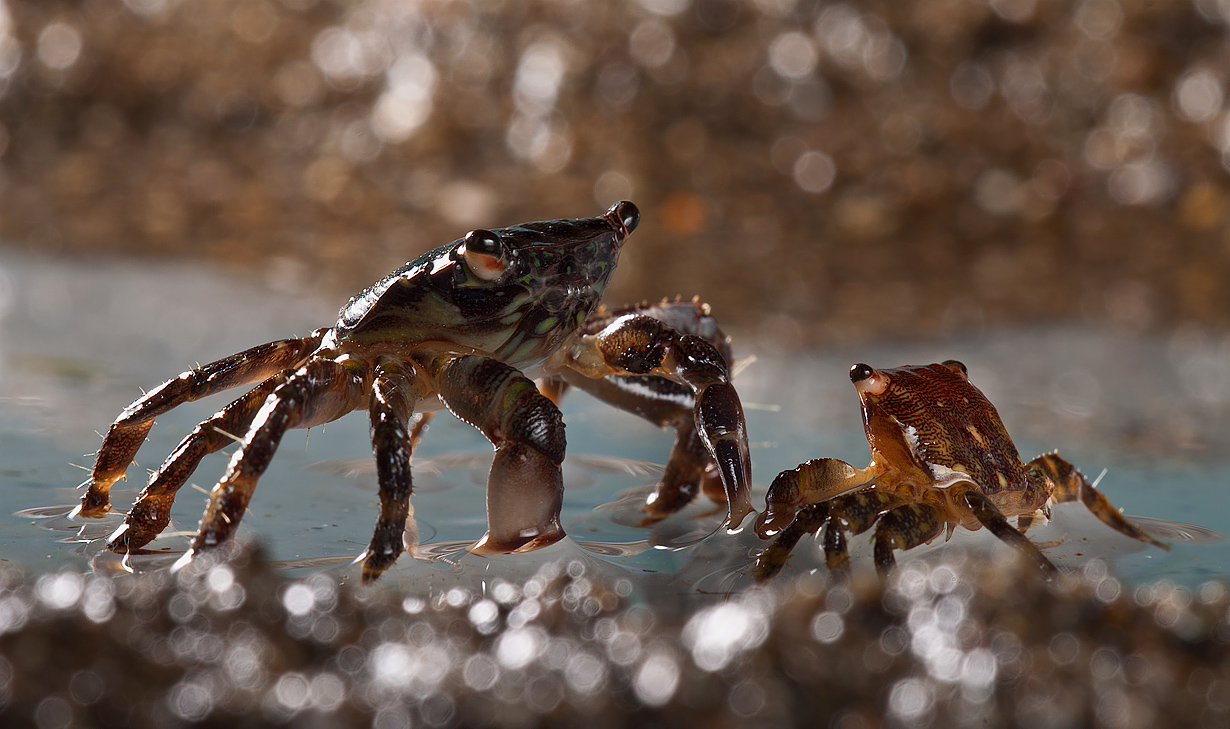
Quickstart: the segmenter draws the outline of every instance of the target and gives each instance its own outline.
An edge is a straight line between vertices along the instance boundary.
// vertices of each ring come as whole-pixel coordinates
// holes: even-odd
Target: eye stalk
[[[866,396],[877,396],[883,393],[888,387],[890,378],[887,374],[878,372],[867,364],[859,363],[852,366],[850,370],[850,377],[861,397]]]
[[[463,239],[464,255],[465,262],[473,273],[479,278],[485,281],[493,281],[501,277],[508,268],[504,247],[499,237],[490,230],[477,229],[469,232]]]

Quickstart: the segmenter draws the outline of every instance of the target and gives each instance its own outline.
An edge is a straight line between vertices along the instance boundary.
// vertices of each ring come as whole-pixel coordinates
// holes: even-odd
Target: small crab
[[[1039,511],[1049,518],[1051,504],[1080,500],[1102,521],[1122,534],[1164,549],[1170,548],[1127,520],[1073,465],[1052,452],[1024,464],[992,403],[969,381],[966,366],[950,359],[938,364],[877,370],[861,363],[853,365],[849,376],[857,389],[872,460],[864,470],[833,458],[815,459],[778,475],[768,490],[766,511],[757,518],[755,530],[762,539],[778,536],[761,554],[754,569],[757,579],[766,580],[778,573],[801,536],[824,529],[823,546],[828,569],[841,575],[850,569],[845,532],[860,534],[875,525],[874,558],[877,571],[883,576],[895,566],[894,549],[911,549],[959,526],[974,530],[985,526],[992,534],[1032,558],[1045,572],[1054,573],[1056,568],[1024,534]],[[1016,515],[1016,528],[1007,520]]]
[[[401,554],[411,491],[412,416],[444,407],[482,432],[496,447],[487,487],[488,531],[470,550],[485,554],[530,550],[548,545],[565,536],[559,521],[565,436],[559,408],[529,377],[556,383],[610,380],[606,401],[678,429],[680,441],[671,460],[685,473],[658,488],[695,492],[704,471],[712,465],[719,474],[728,508],[726,525],[733,530],[750,511],[750,463],[743,412],[719,344],[725,343],[704,306],[695,302],[668,302],[594,316],[626,238],[640,222],[636,205],[621,201],[600,217],[527,223],[497,230],[475,230],[410,262],[355,296],[342,308],[337,323],[305,337],[267,343],[183,373],[125,408],[105,437],[76,515],[98,517],[110,510],[109,490],[126,470],[159,414],[229,387],[256,386],[197,426],[151,477],[122,524],[109,538],[107,548],[123,553],[141,549],[168,525],[173,498],[204,456],[243,436],[223,476],[213,489],[197,533],[182,562],[229,539],[237,527],[286,430],[327,423],[360,408],[369,412],[380,494],[380,514],[363,566],[364,580],[376,579]],[[651,517],[662,505],[648,504]]]

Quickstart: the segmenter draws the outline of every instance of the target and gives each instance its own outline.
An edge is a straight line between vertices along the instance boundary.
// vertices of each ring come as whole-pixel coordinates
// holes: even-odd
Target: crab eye
[[[858,383],[867,379],[873,376],[874,370],[868,364],[858,363],[851,367],[850,372],[850,378],[853,383]]]
[[[504,258],[504,249],[498,236],[491,231],[479,229],[469,232],[463,240],[465,261],[477,277],[486,281],[491,281],[497,279],[504,273],[508,266],[507,262]]]
[[[636,205],[628,201],[621,201],[610,208],[607,213],[608,219],[612,217],[618,220],[622,224],[626,234],[630,234],[635,230],[639,223],[639,211]]]
[[[957,360],[945,360],[941,364],[961,370],[961,374],[968,376],[968,370],[965,364]]]

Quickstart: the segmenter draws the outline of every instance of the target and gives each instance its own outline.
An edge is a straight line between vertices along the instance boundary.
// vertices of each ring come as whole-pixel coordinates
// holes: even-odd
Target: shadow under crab
[[[1024,533],[1040,513],[1048,518],[1052,504],[1079,500],[1106,525],[1131,538],[1168,550],[1168,546],[1127,520],[1072,464],[1052,452],[1023,463],[994,406],[969,380],[966,366],[956,360],[936,364],[877,370],[860,362],[849,371],[861,402],[863,423],[873,458],[863,470],[834,458],[815,459],[778,475],[768,489],[766,510],[756,519],[756,533],[763,539],[777,537],[758,557],[753,573],[758,580],[768,580],[782,570],[790,553],[803,535],[821,532],[826,565],[837,575],[849,572],[847,533],[860,534],[874,527],[874,566],[883,576],[895,566],[894,550],[908,550],[958,528],[985,529],[1032,560],[1047,574],[1056,572],[1055,566]]]
[[[598,306],[625,241],[640,221],[635,205],[622,201],[599,217],[526,223],[492,231],[478,229],[403,266],[354,297],[342,309],[336,324],[305,337],[267,343],[181,374],[127,407],[107,432],[76,515],[98,517],[110,510],[109,490],[124,474],[157,416],[179,405],[238,385],[256,386],[197,426],[152,476],[107,547],[117,553],[138,550],[168,525],[172,501],[204,456],[238,439],[241,445],[212,493],[186,560],[231,538],[286,430],[327,423],[357,409],[368,409],[380,491],[380,515],[362,567],[365,580],[377,577],[401,555],[412,487],[410,456],[415,440],[414,416],[444,407],[482,432],[496,448],[487,488],[488,531],[471,549],[486,554],[536,549],[564,537],[560,521],[565,432],[559,408],[530,378],[547,377],[547,393],[559,396],[563,380],[596,391],[600,398],[661,424],[677,426],[678,441],[657,503],[649,504],[650,518],[689,500],[712,463],[720,479],[728,509],[726,524],[733,529],[750,513],[750,463],[743,412],[730,378],[725,340],[700,302],[667,302],[599,314]],[[653,387],[618,386],[646,377]],[[605,389],[587,382],[606,379],[617,384]]]

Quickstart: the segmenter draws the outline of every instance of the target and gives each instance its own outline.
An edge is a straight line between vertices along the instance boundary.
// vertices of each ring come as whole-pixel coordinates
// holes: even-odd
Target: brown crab
[[[564,535],[560,522],[564,428],[559,409],[529,378],[542,377],[559,392],[564,381],[589,389],[607,402],[676,428],[679,440],[657,497],[646,507],[652,519],[687,502],[710,467],[719,474],[728,508],[727,525],[733,530],[750,511],[750,464],[743,411],[728,375],[729,350],[703,304],[673,301],[599,314],[598,306],[625,241],[640,221],[636,205],[622,201],[598,217],[526,223],[496,230],[477,230],[417,258],[356,295],[342,309],[336,324],[303,337],[264,344],[181,374],[124,409],[104,438],[77,515],[100,516],[110,510],[109,489],[125,472],[158,414],[230,387],[256,385],[191,432],[153,475],[107,548],[128,553],[150,542],[168,525],[173,498],[203,457],[240,438],[241,444],[215,488],[185,560],[230,538],[246,510],[257,483],[287,430],[326,423],[358,409],[369,411],[381,501],[380,516],[363,565],[364,579],[374,579],[402,553],[411,489],[412,415],[444,407],[482,432],[497,448],[487,488],[488,532],[470,549],[482,553],[521,551],[550,545]]]
[[[884,576],[895,565],[894,550],[916,547],[960,526],[973,530],[982,527],[1033,559],[1047,573],[1057,569],[1024,534],[1039,510],[1049,518],[1051,504],[1079,500],[1102,521],[1122,534],[1164,549],[1170,548],[1127,520],[1073,465],[1052,452],[1023,463],[994,406],[969,380],[966,366],[955,359],[936,364],[877,370],[860,362],[849,371],[860,399],[865,430],[873,458],[863,470],[833,458],[815,459],[778,475],[768,490],[766,511],[757,518],[755,529],[761,538],[777,537],[761,554],[753,572],[763,581],[778,573],[801,536],[824,529],[823,542],[826,564],[835,574],[849,571],[846,532],[859,534],[874,526],[874,560],[878,572]],[[1007,520],[1016,515],[1016,528]]]

